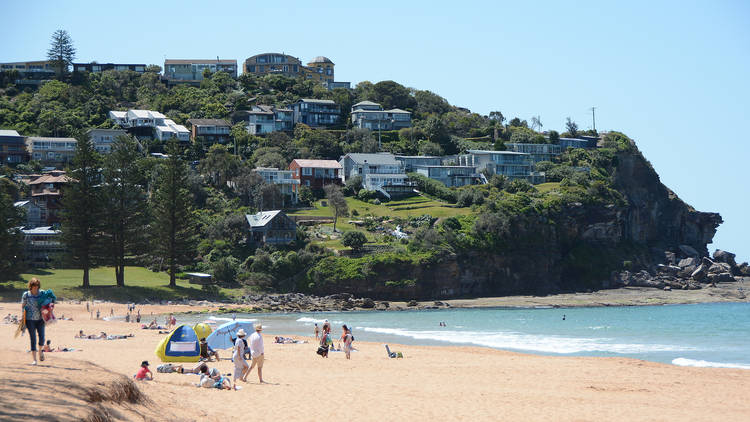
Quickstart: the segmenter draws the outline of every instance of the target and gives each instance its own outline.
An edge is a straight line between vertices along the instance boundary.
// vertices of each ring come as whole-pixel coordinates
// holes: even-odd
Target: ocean
[[[374,311],[277,314],[183,315],[179,323],[194,323],[208,319],[219,324],[234,317],[262,323],[267,334],[312,336],[315,322],[320,326],[327,319],[332,323],[336,339],[340,333],[342,323],[351,327],[356,340],[373,342],[424,345],[469,345],[544,355],[627,357],[686,366],[739,368],[750,369],[750,303],[713,303],[705,304],[616,307],[451,309],[383,312]]]

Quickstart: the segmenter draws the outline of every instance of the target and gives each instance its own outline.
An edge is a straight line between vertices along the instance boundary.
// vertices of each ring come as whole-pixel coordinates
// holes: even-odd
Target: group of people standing
[[[235,390],[237,387],[237,379],[247,383],[247,376],[255,366],[257,368],[259,383],[264,383],[262,376],[262,369],[264,361],[264,347],[262,335],[262,326],[260,323],[254,326],[255,332],[249,336],[249,342],[244,339],[248,335],[243,328],[238,331],[233,354],[234,372],[233,381]],[[245,355],[249,347],[251,363],[248,365]]]
[[[335,350],[331,334],[331,325],[326,319],[321,331],[316,322],[314,330],[316,339],[319,341],[319,349],[318,353],[323,357],[327,358],[329,349]],[[345,353],[346,359],[350,359],[351,351],[355,349],[351,346],[354,340],[354,337],[349,327],[345,324],[342,325],[342,334],[340,338],[341,343],[338,349],[342,349],[341,345],[343,342],[343,350]]]

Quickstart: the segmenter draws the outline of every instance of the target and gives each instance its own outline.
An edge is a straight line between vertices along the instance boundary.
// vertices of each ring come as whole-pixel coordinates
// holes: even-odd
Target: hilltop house
[[[296,204],[298,200],[297,193],[300,180],[293,178],[293,170],[281,170],[277,168],[255,168],[254,171],[262,177],[265,183],[277,185],[281,193],[285,198],[285,203],[290,204]]]
[[[235,123],[239,121],[245,123],[247,132],[254,135],[260,135],[270,133],[276,131],[292,131],[294,126],[293,117],[293,110],[285,108],[278,108],[266,105],[255,105],[249,110],[236,111],[233,116],[233,120]]]
[[[124,71],[132,71],[141,74],[145,72],[146,64],[132,64],[110,63],[100,63],[92,62],[90,63],[72,63],[74,73],[75,72],[81,72],[100,73],[107,70]]]
[[[378,191],[383,190],[387,190],[387,186],[396,185],[402,186],[407,184],[408,176],[404,173],[402,164],[390,153],[349,153],[342,157],[339,162],[343,170],[343,178],[344,182],[354,176],[362,176],[363,189]]]
[[[97,152],[103,154],[107,154],[111,152],[111,144],[120,136],[126,136],[127,132],[121,129],[101,129],[95,128],[89,130],[87,133],[90,137]]]
[[[407,128],[411,126],[411,113],[400,109],[396,109],[384,110],[380,104],[368,101],[362,101],[352,106],[351,111],[351,116],[353,127],[375,130],[398,130],[402,128]]]
[[[293,78],[301,77],[305,79],[310,79],[325,85],[334,85],[334,68],[335,64],[329,59],[323,56],[317,56],[305,65],[303,65],[300,59],[290,55],[275,53],[263,53],[251,57],[245,60],[244,65],[244,72],[258,76],[269,74],[280,75]],[[345,85],[348,89],[348,83],[340,83]]]
[[[333,100],[305,99],[300,99],[292,105],[294,123],[302,123],[312,127],[327,126],[335,125],[339,122],[340,112],[339,106]]]
[[[64,164],[72,161],[75,154],[77,144],[77,140],[73,138],[37,137],[27,137],[25,142],[32,159],[48,165],[53,164]]]
[[[31,189],[32,202],[40,208],[40,223],[47,225],[51,225],[59,223],[58,213],[62,207],[60,199],[62,194],[62,189],[65,184],[69,183],[70,179],[66,176],[64,171],[60,171],[56,170],[28,182]]]
[[[556,144],[541,144],[519,143],[504,143],[508,151],[519,152],[530,154],[532,160],[535,164],[542,161],[551,161],[556,157],[560,155],[562,150],[561,146]]]
[[[258,246],[265,244],[281,245],[285,245],[294,241],[296,237],[296,223],[282,211],[278,210],[272,211],[265,211],[254,214],[247,214],[246,219],[249,225],[249,243]]]
[[[459,166],[437,165],[420,165],[415,167],[415,172],[434,180],[440,181],[448,187],[457,187],[474,184],[479,184],[483,183],[482,175],[479,174],[474,166]]]
[[[0,130],[0,161],[3,163],[20,163],[28,160],[28,154],[25,143],[25,137],[18,134],[18,132],[14,130]]]
[[[292,177],[298,180],[299,184],[294,187],[297,192],[301,186],[307,186],[313,189],[322,189],[325,185],[332,184],[342,184],[341,173],[342,167],[337,161],[331,160],[295,159],[290,164],[289,168],[292,172]]]
[[[417,166],[438,166],[442,165],[442,158],[437,156],[414,156],[396,155],[395,159],[400,162],[404,169],[405,173],[413,172]]]
[[[184,84],[199,85],[203,78],[203,72],[207,70],[212,73],[220,71],[225,72],[234,78],[237,78],[238,72],[237,61],[233,59],[224,59],[220,60],[217,58],[216,60],[210,59],[166,59],[164,63],[164,79],[168,85]]]
[[[518,152],[508,151],[468,150],[466,154],[458,156],[458,164],[461,166],[470,166],[475,168],[479,173],[485,170],[492,174],[502,175],[510,179],[523,179],[533,183],[542,183],[544,180],[544,176],[534,172],[534,163],[530,154]]]
[[[153,138],[164,141],[173,137],[177,138],[180,142],[189,142],[190,138],[190,131],[182,125],[179,125],[159,112],[148,110],[136,110],[132,109],[127,111],[110,111],[108,114],[109,118],[119,125],[132,135],[138,137]]]
[[[190,140],[195,141],[197,137],[201,137],[211,143],[225,143],[229,142],[231,125],[227,121],[220,119],[188,119],[187,123],[191,125]]]

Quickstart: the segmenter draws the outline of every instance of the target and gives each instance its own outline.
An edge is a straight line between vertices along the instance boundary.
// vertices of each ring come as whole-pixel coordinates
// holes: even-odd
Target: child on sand
[[[137,380],[153,380],[153,374],[148,367],[149,365],[148,361],[143,361],[137,373],[134,377]]]

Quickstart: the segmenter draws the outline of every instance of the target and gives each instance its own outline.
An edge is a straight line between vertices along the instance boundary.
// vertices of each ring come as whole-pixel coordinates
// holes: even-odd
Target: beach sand
[[[60,321],[47,327],[47,336],[54,346],[73,347],[78,351],[47,354],[47,360],[36,367],[29,366],[28,335],[13,339],[14,325],[0,323],[0,336],[4,339],[0,357],[8,369],[0,386],[0,420],[28,420],[48,413],[47,420],[82,420],[93,410],[110,414],[111,420],[222,421],[233,419],[303,421],[326,419],[337,420],[421,420],[614,421],[672,420],[691,421],[750,421],[750,370],[691,368],[620,358],[554,357],[528,355],[475,347],[438,347],[391,345],[391,349],[403,352],[405,359],[388,359],[382,344],[357,341],[350,362],[340,353],[331,353],[327,360],[315,355],[316,342],[308,337],[310,344],[273,344],[273,332],[264,332],[265,348],[264,384],[260,385],[254,372],[239,392],[196,388],[197,375],[155,373],[158,362],[153,350],[163,336],[154,330],[142,330],[134,323],[92,320],[82,304],[62,302],[56,306],[56,316],[74,317],[74,321]],[[136,383],[151,402],[144,404],[89,403],[84,399],[90,389],[103,389],[122,376],[132,377],[142,360],[149,360],[156,381]],[[81,328],[86,333],[135,334],[134,338],[110,341],[73,339]],[[145,322],[153,314],[203,309],[186,306],[139,306]],[[125,315],[125,304],[97,304],[105,316],[113,306],[117,315]],[[19,313],[19,303],[0,303],[0,314]],[[218,365],[223,373],[231,372],[232,362],[223,359]],[[230,358],[225,350],[221,357]]]

